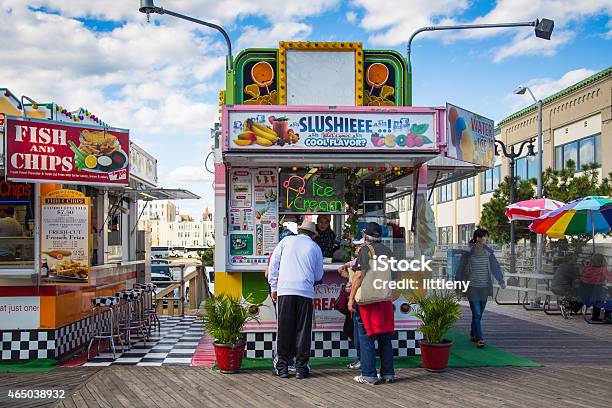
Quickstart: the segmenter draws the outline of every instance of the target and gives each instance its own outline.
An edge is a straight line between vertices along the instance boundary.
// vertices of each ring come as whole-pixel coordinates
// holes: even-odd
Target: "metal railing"
[[[179,264],[169,264],[170,270],[179,268],[179,279],[170,281],[156,282],[170,285],[156,293],[156,308],[158,315],[181,316],[185,315],[185,305],[190,310],[197,310],[202,302],[208,297],[208,287],[206,278],[204,276],[204,269],[201,265]],[[195,266],[195,270],[185,275],[185,269],[189,266]],[[188,284],[189,292],[186,297],[186,284]],[[175,295],[178,289],[178,296]]]

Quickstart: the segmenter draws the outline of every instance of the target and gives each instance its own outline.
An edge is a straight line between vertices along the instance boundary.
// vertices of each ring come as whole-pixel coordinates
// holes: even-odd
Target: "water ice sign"
[[[446,133],[447,156],[478,165],[489,167],[493,167],[495,158],[494,157],[494,121],[454,105],[447,103],[446,116],[447,114]]]

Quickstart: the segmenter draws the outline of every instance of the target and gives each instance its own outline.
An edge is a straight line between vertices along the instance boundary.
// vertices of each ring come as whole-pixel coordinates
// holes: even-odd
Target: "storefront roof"
[[[452,158],[441,156],[437,156],[426,163],[428,167],[428,188],[432,188],[451,183],[470,177],[474,176],[488,168],[479,166]],[[413,188],[413,176],[410,174],[388,182],[387,187],[396,189],[393,195],[387,198],[393,198],[402,196],[411,193]]]
[[[292,151],[286,153],[276,152],[272,153],[246,152],[229,152],[225,154],[227,162],[235,166],[294,166],[306,165],[312,167],[332,165],[337,166],[356,167],[379,166],[394,167],[392,166],[411,167],[416,167],[432,159],[438,155],[438,151],[428,151],[405,153],[384,153],[374,152],[362,153],[324,152],[300,152]]]
[[[135,199],[144,201],[167,200],[197,199],[201,198],[194,193],[184,189],[151,188],[138,190],[129,189],[125,191],[124,195]]]

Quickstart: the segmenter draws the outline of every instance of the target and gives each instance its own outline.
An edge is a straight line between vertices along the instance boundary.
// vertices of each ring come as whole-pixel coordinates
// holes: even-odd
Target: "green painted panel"
[[[269,289],[268,283],[265,277],[263,272],[247,272],[242,274],[242,293],[245,298],[251,294],[251,301],[254,303],[260,303],[264,302],[269,295]]]

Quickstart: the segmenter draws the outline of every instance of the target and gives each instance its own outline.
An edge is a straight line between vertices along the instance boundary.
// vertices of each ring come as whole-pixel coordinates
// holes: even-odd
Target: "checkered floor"
[[[197,346],[204,333],[202,322],[194,316],[174,317],[161,316],[161,332],[152,331],[151,336],[147,341],[140,341],[136,343],[128,350],[121,352],[121,346],[117,349],[116,360],[113,356],[110,352],[101,353],[84,364],[84,366],[134,365],[143,366],[182,365],[190,365]]]

